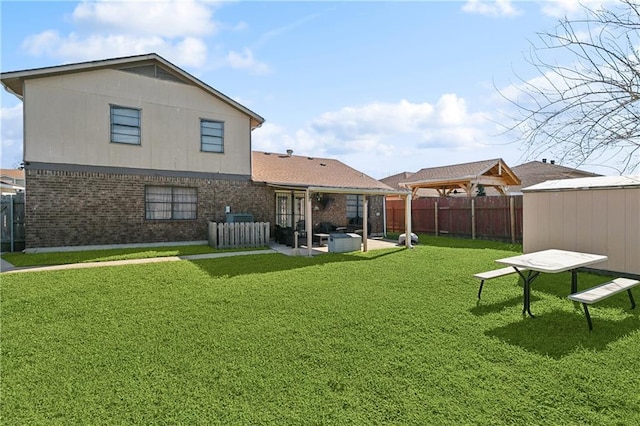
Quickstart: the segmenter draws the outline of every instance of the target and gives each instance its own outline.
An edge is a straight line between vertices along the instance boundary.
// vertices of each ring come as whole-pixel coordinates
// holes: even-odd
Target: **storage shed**
[[[594,268],[623,275],[640,276],[640,175],[636,176],[609,176],[548,181],[523,189],[523,251],[527,253],[551,248],[607,255],[609,261],[595,265]]]

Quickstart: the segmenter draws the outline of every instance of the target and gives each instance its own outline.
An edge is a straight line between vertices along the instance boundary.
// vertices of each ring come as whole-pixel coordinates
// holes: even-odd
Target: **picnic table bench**
[[[478,294],[478,299],[482,298],[481,297],[481,293],[483,288],[484,281],[496,278],[513,274],[517,272],[513,267],[507,267],[499,269],[492,270],[475,274],[474,273],[474,277],[481,280],[479,289]],[[526,271],[526,268],[520,268],[520,271]]]
[[[582,303],[590,332],[593,328],[592,323],[588,308],[588,305],[595,303],[616,294],[626,290],[628,294],[631,304],[631,309],[635,309],[635,302],[631,292],[631,288],[640,284],[640,281],[626,278],[617,278],[610,281],[583,291],[569,295],[568,298],[571,300]]]

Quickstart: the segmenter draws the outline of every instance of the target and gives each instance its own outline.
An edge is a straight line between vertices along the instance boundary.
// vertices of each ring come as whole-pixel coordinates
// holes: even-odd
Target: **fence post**
[[[515,211],[515,201],[513,196],[509,197],[510,220],[510,227],[512,239],[512,244],[516,244],[516,240]]]
[[[216,249],[218,245],[217,240],[217,224],[218,223],[209,221],[208,228],[208,242],[211,247],[215,249]]]
[[[435,236],[437,236],[439,235],[438,222],[438,203],[436,200],[435,205],[434,215],[435,217]]]
[[[471,197],[471,218],[472,224],[471,222],[472,228],[472,239],[476,240],[476,226],[475,207],[475,199]]]

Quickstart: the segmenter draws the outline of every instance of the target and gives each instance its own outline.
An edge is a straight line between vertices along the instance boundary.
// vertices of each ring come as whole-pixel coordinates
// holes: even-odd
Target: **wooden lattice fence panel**
[[[241,248],[264,247],[269,245],[270,235],[270,222],[251,222],[229,223],[223,223],[209,222],[208,239],[210,246],[214,248]]]

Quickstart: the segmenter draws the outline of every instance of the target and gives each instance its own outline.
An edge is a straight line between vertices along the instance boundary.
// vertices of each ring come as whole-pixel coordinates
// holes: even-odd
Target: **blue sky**
[[[507,92],[517,81],[514,72],[528,80],[539,75],[523,59],[537,33],[553,29],[559,17],[576,12],[578,2],[570,0],[535,2],[496,1],[354,2],[219,2],[188,0],[164,1],[33,2],[1,0],[1,68],[3,72],[154,52],[266,118],[265,124],[253,132],[253,149],[280,153],[292,148],[295,154],[335,158],[375,178],[429,167],[502,157],[511,167],[542,156],[530,159],[515,140],[517,134],[503,134],[499,123],[507,123],[508,105],[499,97],[496,87]],[[16,167],[22,160],[22,102],[3,90],[1,101],[2,168]],[[612,175],[611,170],[594,165],[583,165],[579,168]]]

